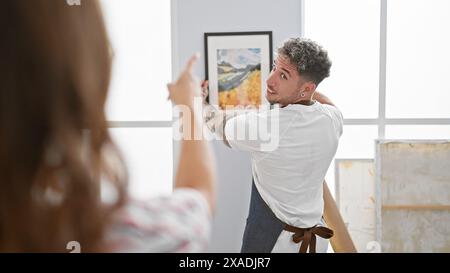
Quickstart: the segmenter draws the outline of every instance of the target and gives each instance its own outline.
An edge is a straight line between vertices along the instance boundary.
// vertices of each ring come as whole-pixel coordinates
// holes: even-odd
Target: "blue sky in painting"
[[[249,65],[255,65],[261,63],[261,48],[241,48],[239,49],[218,49],[217,51],[218,63],[226,62],[233,65],[236,68],[243,68]]]

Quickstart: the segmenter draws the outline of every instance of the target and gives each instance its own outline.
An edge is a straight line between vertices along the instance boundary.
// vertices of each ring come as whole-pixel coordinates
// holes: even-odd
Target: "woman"
[[[213,209],[215,175],[211,153],[205,140],[188,141],[183,139],[180,160],[173,195],[139,203],[127,197],[126,190],[127,178],[125,169],[115,146],[108,132],[104,108],[110,79],[111,63],[111,52],[98,1],[83,1],[81,6],[71,7],[64,1],[28,0],[5,0],[0,10],[0,59],[2,63],[0,69],[0,252],[66,252],[66,245],[71,241],[78,241],[82,252],[145,252],[203,251],[207,241],[210,224],[210,215]],[[186,105],[192,109],[192,98],[200,93],[199,83],[192,76],[192,67],[196,60],[194,56],[177,82],[169,86],[169,95],[174,104]],[[109,198],[105,199],[100,189],[109,189]],[[197,121],[192,113],[191,122]],[[193,124],[192,129],[202,124]]]

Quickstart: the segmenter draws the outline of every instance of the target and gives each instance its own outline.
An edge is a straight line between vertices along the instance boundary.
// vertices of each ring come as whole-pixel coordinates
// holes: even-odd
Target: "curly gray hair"
[[[320,45],[310,39],[302,38],[290,38],[284,42],[282,46],[278,50],[278,54],[288,58],[291,63],[296,66],[299,74],[314,82],[317,85],[324,79],[330,75],[330,70],[332,63],[329,58],[327,51],[323,49]]]

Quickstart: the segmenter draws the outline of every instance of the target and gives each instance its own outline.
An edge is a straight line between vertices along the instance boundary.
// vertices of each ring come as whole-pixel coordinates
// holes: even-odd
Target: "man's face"
[[[297,102],[300,98],[301,88],[303,81],[298,72],[295,66],[290,63],[288,59],[282,56],[278,56],[276,60],[274,61],[273,68],[266,82],[267,86],[266,99],[271,103],[279,103],[280,105],[285,106],[288,104]]]

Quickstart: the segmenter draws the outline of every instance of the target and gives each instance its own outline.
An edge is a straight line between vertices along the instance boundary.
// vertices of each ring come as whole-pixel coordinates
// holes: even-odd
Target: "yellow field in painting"
[[[252,72],[242,84],[235,88],[228,91],[219,92],[219,105],[223,110],[227,106],[247,106],[252,105],[258,107],[261,103],[261,70],[257,70]]]

